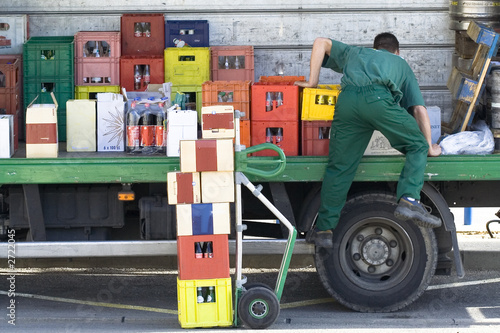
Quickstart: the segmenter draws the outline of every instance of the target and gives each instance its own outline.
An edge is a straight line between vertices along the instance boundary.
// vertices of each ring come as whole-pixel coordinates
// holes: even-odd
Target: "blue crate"
[[[175,38],[182,40],[192,47],[209,47],[209,25],[207,20],[167,20],[165,24],[165,48],[176,46],[173,41]]]

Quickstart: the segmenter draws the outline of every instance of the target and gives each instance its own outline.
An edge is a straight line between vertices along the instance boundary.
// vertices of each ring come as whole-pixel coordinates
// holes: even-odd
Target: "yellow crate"
[[[206,47],[187,47],[179,48],[175,47],[165,49],[164,53],[165,75],[165,82],[172,82],[173,86],[180,85],[201,85],[206,81],[210,81],[210,48]]]
[[[182,328],[212,327],[218,326],[232,326],[233,322],[233,314],[232,295],[231,278],[195,280],[179,280],[178,277],[177,282],[178,308],[178,316],[179,322]],[[197,287],[209,287],[215,286],[215,302],[207,303],[197,303]]]
[[[198,121],[201,123],[202,96],[202,85],[178,85],[180,86],[173,85],[171,88],[171,97],[172,105],[175,100],[176,93],[179,92],[190,94],[190,102],[189,109],[192,110],[196,109],[198,116]],[[196,103],[195,109],[192,103]],[[185,106],[188,107],[188,105]]]
[[[99,93],[115,93],[119,94],[120,92],[120,86],[75,86],[75,99],[97,99],[96,94]]]
[[[340,90],[340,85],[318,85],[318,88],[304,88],[303,93],[302,111],[301,118],[303,120],[332,120],[333,118],[335,106]]]

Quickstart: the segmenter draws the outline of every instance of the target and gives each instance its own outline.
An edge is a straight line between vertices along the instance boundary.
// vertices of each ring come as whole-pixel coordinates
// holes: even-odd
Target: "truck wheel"
[[[276,320],[280,312],[280,306],[277,297],[272,290],[267,287],[256,286],[250,289],[249,289],[243,293],[238,303],[238,315],[242,323],[247,327],[253,329],[263,329],[272,325]]]
[[[387,312],[399,310],[415,301],[426,289],[435,271],[437,260],[437,243],[432,229],[421,228],[410,222],[403,222],[396,219],[393,214],[396,207],[396,199],[393,195],[384,193],[371,193],[367,194],[359,194],[348,200],[343,210],[339,225],[334,231],[334,249],[316,248],[315,257],[316,267],[322,282],[328,292],[342,304],[354,310],[364,312]]]

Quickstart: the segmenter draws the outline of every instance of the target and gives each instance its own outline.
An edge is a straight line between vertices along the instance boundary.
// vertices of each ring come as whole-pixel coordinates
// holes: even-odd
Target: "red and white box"
[[[47,158],[58,157],[57,115],[58,104],[53,93],[50,94],[55,104],[34,104],[38,96],[31,103],[27,108],[26,113],[26,158]]]
[[[177,235],[180,236],[207,235],[218,234],[230,234],[230,208],[229,203],[202,203],[200,204],[182,204],[176,205],[177,225]]]
[[[101,152],[118,151],[124,151],[125,139],[125,118],[124,109],[125,103],[122,95],[113,93],[97,93],[97,151]]]
[[[198,136],[197,130],[198,114],[196,110],[172,110],[167,112],[167,122],[166,131],[167,135],[166,139],[167,143],[167,148],[166,155],[172,157],[178,157],[180,154],[180,144],[181,140],[196,140]]]
[[[182,204],[186,204],[201,203],[201,192],[200,173],[195,173],[168,172],[167,177],[167,182],[168,204],[173,205]]]
[[[202,133],[202,138],[218,138],[216,139],[225,138],[235,138],[234,113],[234,107],[229,105],[215,105],[213,106],[208,106],[202,107],[201,113]]]
[[[10,158],[14,153],[14,115],[0,115],[0,158]]]
[[[234,202],[235,197],[234,190],[234,172],[214,171],[216,172],[201,172],[201,194],[202,202],[205,203]]]
[[[234,171],[234,156],[233,139],[202,139],[200,140],[186,140],[180,142],[180,164],[181,172],[223,171]]]

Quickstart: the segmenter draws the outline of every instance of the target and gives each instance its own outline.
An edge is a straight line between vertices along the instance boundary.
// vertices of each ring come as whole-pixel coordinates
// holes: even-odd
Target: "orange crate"
[[[177,237],[177,250],[179,277],[180,280],[208,279],[223,278],[230,278],[229,265],[228,235],[222,234],[220,235],[210,235],[180,236]],[[207,242],[212,242],[212,258],[208,258],[206,253],[202,253],[202,258],[196,258],[195,247],[196,243],[204,243]]]
[[[212,68],[212,81],[245,81],[247,80],[254,81],[254,51],[253,46],[211,46]]]
[[[120,67],[121,45],[121,37],[120,32],[110,31],[84,31],[75,33],[75,85],[120,85],[120,80],[119,73]],[[99,51],[99,57],[96,57],[95,49]],[[94,47],[96,42],[98,42],[98,48]]]
[[[142,74],[146,64],[150,66],[150,76],[151,84],[160,84],[164,83],[163,56],[146,56],[142,57],[130,56],[122,56],[120,59],[120,85],[128,91],[145,91],[147,85],[144,81],[142,75],[141,78],[140,89],[134,89],[134,75],[135,65],[139,65]]]
[[[123,14],[121,18],[121,55],[138,55],[142,56],[163,55],[165,43],[165,20],[163,14]]]
[[[303,81],[305,80],[305,76],[262,76],[259,78],[259,82],[267,82],[278,83],[282,84],[285,83],[290,83],[292,84],[296,81]]]
[[[207,81],[202,84],[202,106],[223,105],[232,105],[234,109],[245,113],[245,117],[240,119],[250,119],[250,91],[251,81]]]
[[[252,98],[251,111],[251,115],[250,119],[253,121],[275,121],[294,122],[299,120],[299,87],[290,83],[284,84],[279,84],[268,82],[257,82],[252,85],[251,94]]]
[[[255,121],[251,121],[251,142],[252,146],[267,142],[274,143],[283,150],[286,156],[299,156],[299,121],[292,122],[274,121],[263,122]],[[278,156],[278,154],[271,150],[265,150],[253,154],[253,156]],[[279,131],[280,129],[282,138],[281,142],[276,142],[276,137],[279,136]]]
[[[302,121],[302,132],[301,130],[302,138],[301,142],[302,154],[304,156],[328,156],[329,148],[329,137],[331,125],[331,121]]]
[[[250,120],[240,120],[240,144],[245,146],[246,147],[250,147],[251,143],[251,127]]]

